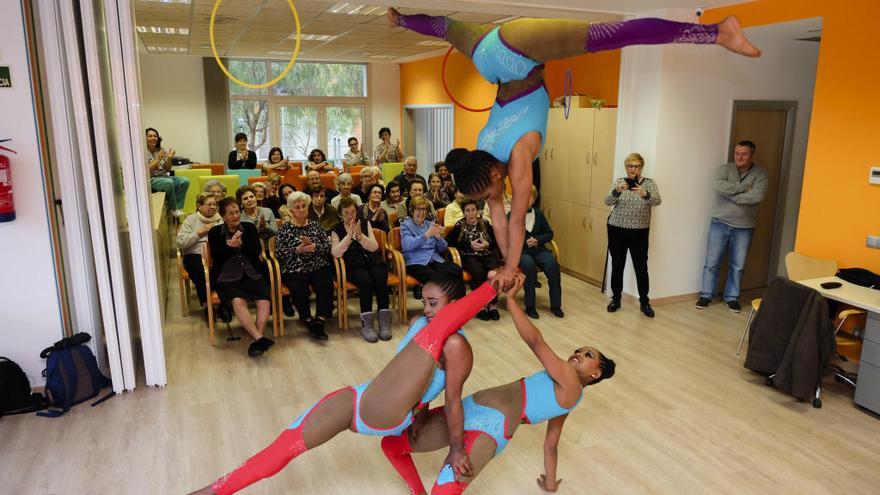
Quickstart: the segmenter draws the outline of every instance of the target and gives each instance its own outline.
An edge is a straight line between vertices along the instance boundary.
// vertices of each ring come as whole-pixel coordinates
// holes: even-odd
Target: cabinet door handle
[[[594,152],[593,155],[593,161],[594,165],[598,165],[598,152]]]
[[[590,218],[590,229],[592,232],[593,226],[593,218]]]
[[[591,153],[589,152],[587,152],[586,157],[586,162],[587,166],[591,166]]]
[[[555,160],[554,154],[555,148],[552,148],[550,152],[551,160]]]
[[[582,220],[582,226],[585,230],[587,228],[586,223],[586,218],[585,216]]]

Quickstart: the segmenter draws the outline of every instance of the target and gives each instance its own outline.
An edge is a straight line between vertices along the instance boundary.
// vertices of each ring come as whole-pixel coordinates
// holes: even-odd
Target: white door
[[[405,150],[406,153],[416,156],[419,164],[418,173],[427,178],[430,173],[434,171],[433,167],[434,163],[444,160],[447,153],[453,148],[454,132],[454,110],[451,104],[441,106],[419,107],[409,109],[412,111],[415,137],[414,142],[414,150]]]

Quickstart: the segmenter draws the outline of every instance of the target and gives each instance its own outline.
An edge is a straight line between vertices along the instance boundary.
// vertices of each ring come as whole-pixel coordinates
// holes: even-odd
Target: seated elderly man
[[[410,190],[410,186],[413,181],[419,180],[423,183],[428,184],[425,178],[417,173],[418,163],[415,156],[408,156],[404,162],[404,170],[399,175],[395,177],[394,181],[400,184],[403,195],[408,196]]]
[[[367,166],[362,168],[360,172],[361,182],[359,186],[353,189],[353,193],[357,195],[361,199],[361,203],[364,204],[368,202],[369,196],[369,190],[373,184],[381,183],[381,173],[378,167]]]
[[[316,171],[310,171],[306,173],[307,181],[307,185],[305,193],[310,195],[312,191],[320,188],[323,189],[324,187],[322,182],[320,173]],[[325,192],[325,197],[328,203],[339,193],[332,189],[327,189]]]

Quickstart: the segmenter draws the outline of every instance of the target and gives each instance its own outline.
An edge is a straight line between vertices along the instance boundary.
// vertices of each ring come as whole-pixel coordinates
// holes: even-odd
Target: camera
[[[625,177],[626,184],[627,182],[628,189],[634,189],[638,184],[636,179],[626,178]]]
[[[704,13],[704,8],[700,7],[696,7],[694,13],[698,19],[699,18],[702,17]]]

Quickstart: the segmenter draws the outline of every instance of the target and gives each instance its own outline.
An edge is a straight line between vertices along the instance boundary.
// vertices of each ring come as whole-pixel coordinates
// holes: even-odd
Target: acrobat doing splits
[[[757,58],[761,51],[748,41],[736,17],[728,17],[718,24],[701,25],[651,18],[614,22],[590,23],[586,21],[565,19],[516,19],[498,26],[461,22],[445,17],[422,15],[403,15],[393,8],[387,10],[390,23],[422,34],[447,40],[460,52],[470,57],[484,79],[499,86],[486,126],[480,131],[476,150],[454,149],[447,155],[445,163],[461,192],[475,199],[488,199],[493,225],[505,262],[496,279],[503,291],[509,288],[520,259],[525,233],[524,227],[532,183],[531,163],[539,154],[546,131],[549,97],[544,84],[543,64],[548,61],[633,45],[682,43],[716,44],[741,55]],[[504,179],[509,176],[512,192],[509,222],[503,207]]]
[[[471,474],[471,466],[463,446],[463,411],[461,403],[462,386],[471,369],[473,356],[466,340],[457,332],[462,325],[471,319],[497,295],[489,281],[465,296],[464,283],[460,277],[439,277],[424,286],[425,315],[414,321],[397,354],[373,380],[353,387],[345,387],[330,393],[309,408],[286,429],[275,441],[231,472],[193,494],[232,494],[260,480],[274,475],[298,456],[327,442],[346,429],[362,434],[379,436],[400,435],[413,421],[414,416],[427,413],[425,408],[445,387],[451,452],[445,461],[458,472]],[[442,360],[445,372],[437,369]]]

